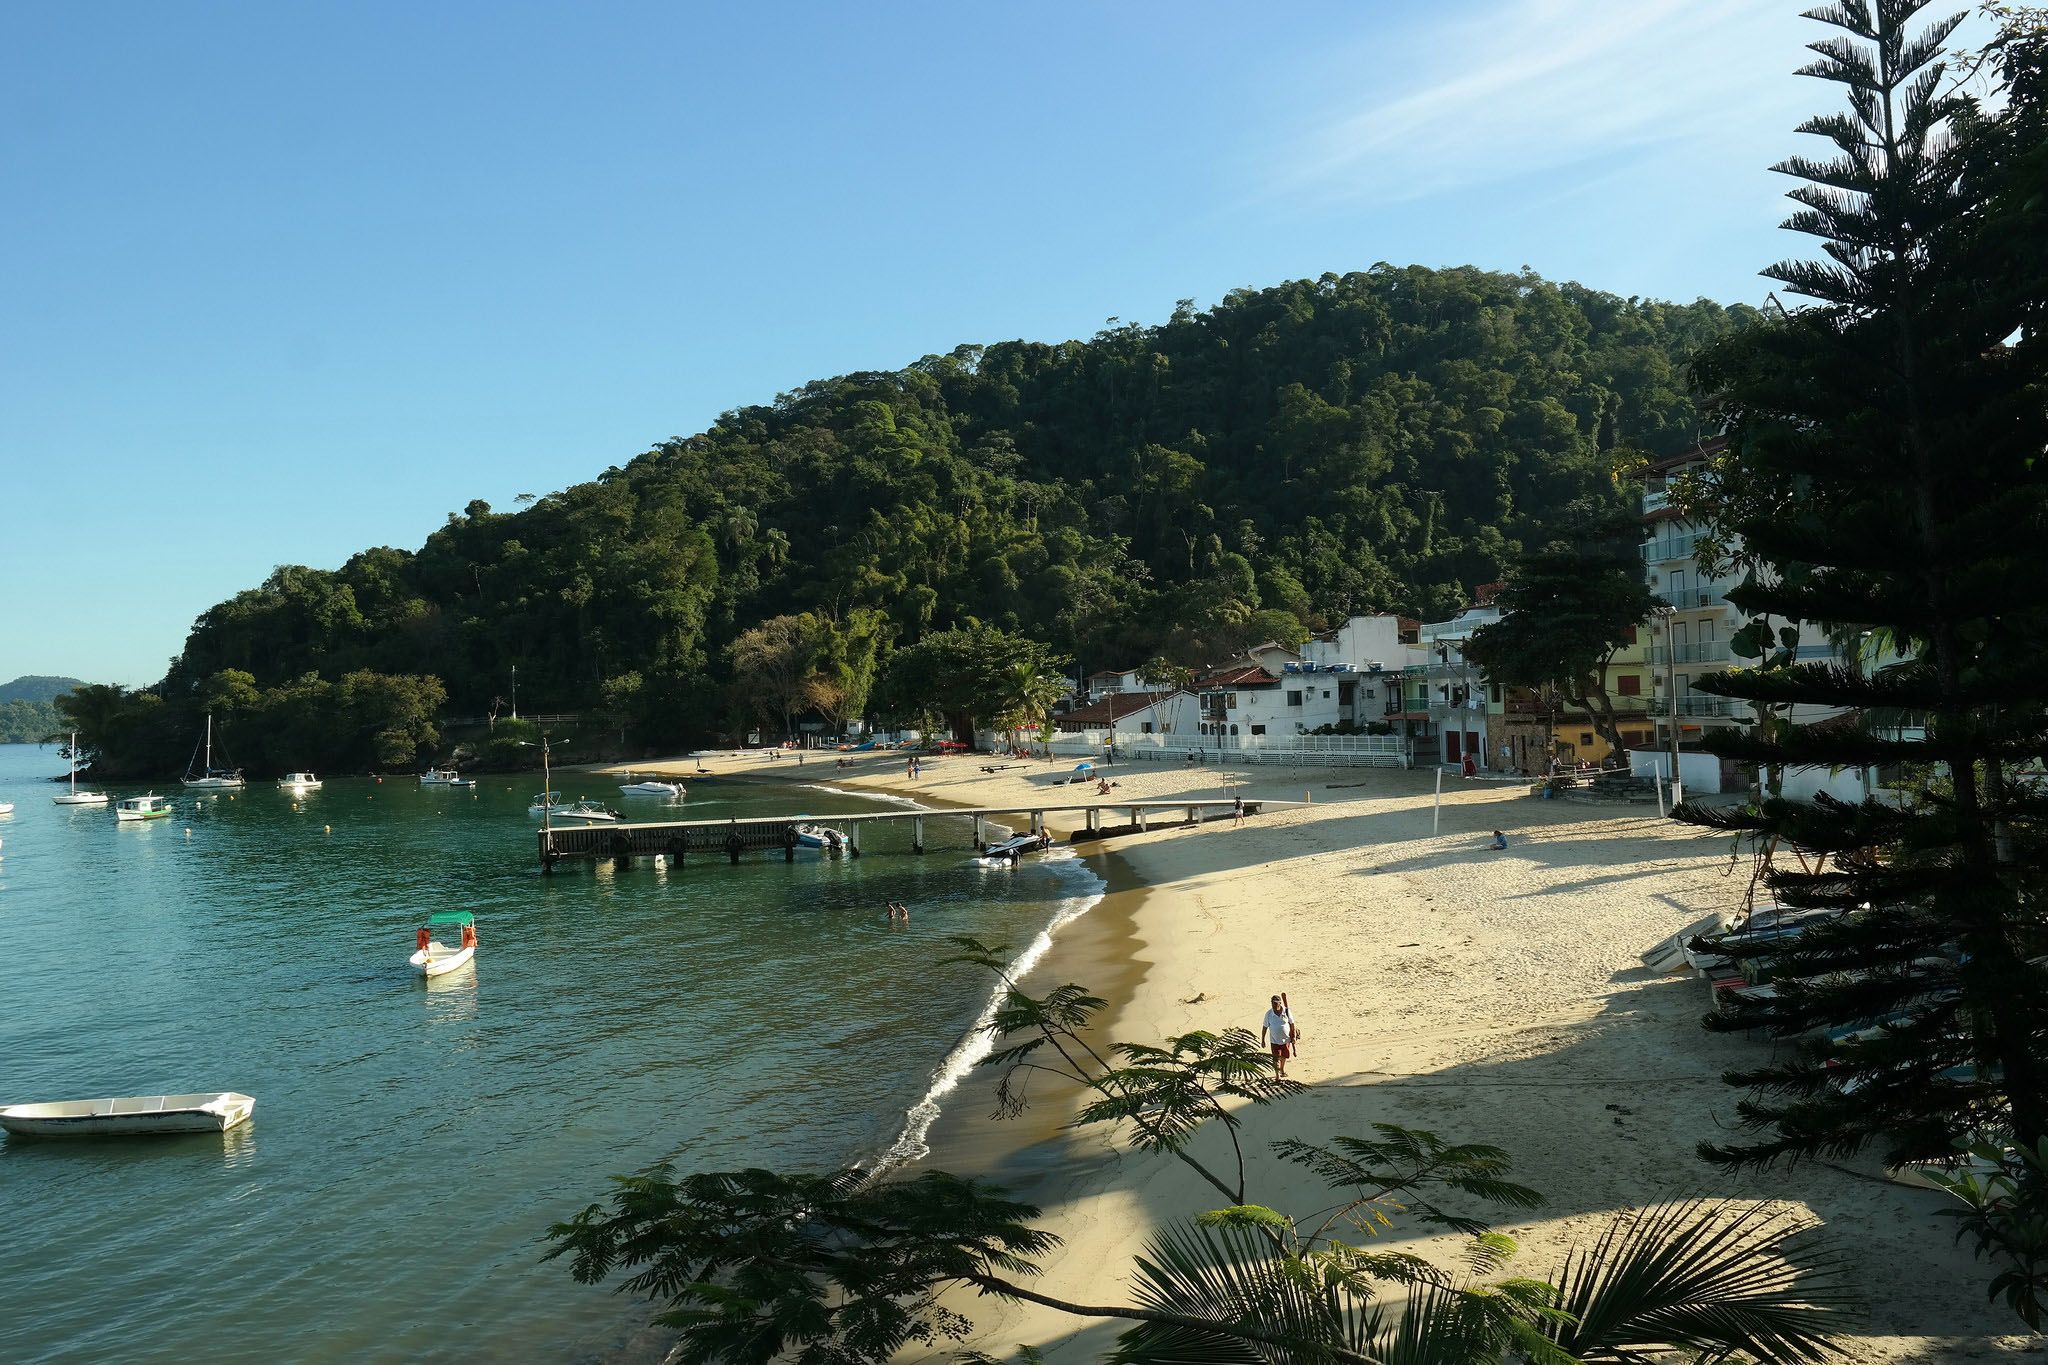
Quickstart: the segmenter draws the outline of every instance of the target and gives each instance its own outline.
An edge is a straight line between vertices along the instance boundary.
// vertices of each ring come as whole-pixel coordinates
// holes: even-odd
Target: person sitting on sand
[[[1506,850],[1508,846],[1508,841],[1503,831],[1497,829],[1492,832],[1492,838],[1491,849],[1496,850]]]

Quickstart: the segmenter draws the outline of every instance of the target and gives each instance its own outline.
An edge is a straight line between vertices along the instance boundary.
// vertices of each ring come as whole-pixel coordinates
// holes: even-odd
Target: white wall
[[[1721,793],[1721,760],[1717,755],[1694,751],[1681,751],[1679,757],[1679,777],[1686,796],[1714,794]],[[1670,759],[1668,751],[1635,749],[1630,751],[1630,770],[1632,775],[1642,777],[1662,775],[1668,780]]]

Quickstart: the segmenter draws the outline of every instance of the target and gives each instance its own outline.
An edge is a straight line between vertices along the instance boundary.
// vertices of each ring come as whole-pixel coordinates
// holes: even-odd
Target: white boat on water
[[[279,789],[299,793],[319,790],[324,784],[315,774],[308,772],[294,772],[286,775],[278,784]]]
[[[565,805],[562,793],[553,791],[536,794],[529,803],[529,815],[540,815],[561,809]]]
[[[451,972],[472,960],[476,952],[477,942],[473,915],[466,911],[443,911],[430,915],[425,925],[417,930],[417,950],[408,961],[425,976],[430,978]],[[435,929],[445,927],[459,930],[459,941],[453,945],[438,941],[434,936]]]
[[[65,1137],[146,1135],[224,1131],[251,1118],[255,1098],[238,1092],[201,1093],[113,1098],[15,1105],[0,1109],[0,1128],[17,1135]]]
[[[847,836],[840,830],[814,824],[799,824],[795,829],[798,847],[834,854],[844,852],[848,844]]]
[[[13,802],[0,802],[0,816],[12,815],[15,808]]]
[[[61,805],[106,806],[110,799],[107,794],[93,791],[79,791],[76,780],[78,767],[76,760],[77,750],[77,733],[72,731],[67,749],[70,764],[69,787],[67,792],[53,797],[53,803]]]
[[[652,796],[673,800],[683,800],[686,794],[684,786],[680,783],[654,780],[647,780],[628,784],[623,784],[618,788],[625,795]]]
[[[207,717],[201,748],[194,752],[195,765],[189,762],[183,785],[189,789],[206,790],[238,790],[246,787],[246,781],[240,770],[215,769],[212,764],[212,746],[213,722],[210,712]]]
[[[475,779],[462,777],[453,766],[431,768],[420,776],[419,785],[423,787],[433,787],[468,788],[476,786]]]
[[[566,805],[550,807],[546,813],[552,821],[578,822],[586,824],[619,822],[622,818],[619,812],[608,808],[598,801],[587,799]]]
[[[152,794],[122,799],[115,807],[117,822],[138,822],[166,818],[172,813],[173,808],[168,798]]]

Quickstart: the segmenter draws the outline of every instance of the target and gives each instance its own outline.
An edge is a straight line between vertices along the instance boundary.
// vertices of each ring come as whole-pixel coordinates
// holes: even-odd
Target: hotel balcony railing
[[[1723,605],[1726,601],[1725,590],[1719,587],[1689,587],[1680,589],[1651,585],[1652,596],[1662,603],[1681,610],[1702,608]]]
[[[1747,714],[1748,704],[1737,699],[1700,694],[1681,695],[1677,700],[1676,713],[1681,718],[1720,718],[1733,717]],[[1648,715],[1652,720],[1668,717],[1672,712],[1669,702],[1659,702],[1649,708]]]
[[[1657,537],[1641,543],[1641,555],[1646,564],[1691,559],[1699,539],[1697,532]]]
[[[1660,489],[1645,492],[1642,502],[1642,509],[1645,514],[1649,514],[1661,510],[1669,504],[1669,490]]]
[[[1649,652],[1649,663],[1660,667],[1668,663],[1683,664],[1725,662],[1731,659],[1730,645],[1727,640],[1681,643],[1674,646],[1658,645],[1652,646]]]

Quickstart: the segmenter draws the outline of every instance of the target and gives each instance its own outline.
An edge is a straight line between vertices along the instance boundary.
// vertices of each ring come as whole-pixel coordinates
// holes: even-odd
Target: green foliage
[[[1557,687],[1570,704],[1587,709],[1600,733],[1617,752],[1622,746],[1606,675],[1614,654],[1634,637],[1635,629],[1651,615],[1655,602],[1645,582],[1639,551],[1640,521],[1601,503],[1577,503],[1564,511],[1553,531],[1555,539],[1517,555],[1500,601],[1508,614],[1474,630],[1465,654],[1495,682],[1525,688]]]
[[[64,727],[61,715],[54,702],[35,700],[0,701],[0,743],[39,743],[57,734]]]
[[[1923,778],[1908,802],[1764,799],[1748,810],[1679,809],[1681,819],[1826,857],[1770,870],[1764,880],[1780,905],[1837,913],[1771,951],[1774,995],[1740,1000],[1709,1024],[1803,1041],[1730,1079],[1752,1091],[1738,1109],[1748,1133],[1702,1154],[1733,1166],[1848,1154],[1876,1144],[1892,1162],[1947,1157],[1957,1146],[1986,1141],[2037,1152],[2048,1138],[2048,944],[2039,891],[2048,842],[2038,758],[2048,750],[2048,613],[2034,580],[2048,499],[2040,453],[2048,446],[2048,338],[2040,327],[2048,270],[2048,84],[2038,19],[2000,34],[1996,99],[1983,106],[1955,93],[1940,56],[1956,17],[1916,26],[1919,0],[1873,0],[1812,12],[1836,30],[1807,71],[1842,85],[1849,109],[1804,125],[1836,146],[1832,161],[1787,161],[1800,208],[1786,225],[1821,239],[1825,259],[1782,263],[1768,272],[1815,303],[1708,349],[1698,372],[1729,418],[1729,449],[1688,496],[1745,577],[1729,598],[1756,618],[1740,645],[1758,664],[1697,685],[1756,704],[1763,720],[1749,733],[1715,734],[1708,747],[1769,770],[1903,765]],[[1981,1239],[2016,1307],[2040,1300],[2043,1262],[2024,1237]],[[1839,640],[1873,632],[1896,656],[1814,664],[1797,659],[1798,623],[1824,623]],[[2011,1228],[2048,1225],[2048,1177],[2021,1169],[2004,1214]],[[1795,709],[1841,708],[1826,724],[1794,723]]]
[[[959,960],[1002,976],[1007,987],[991,1025],[991,1066],[1003,1072],[1004,1112],[1020,1110],[1021,1077],[1059,1076],[1087,1097],[1075,1125],[1107,1124],[1120,1146],[1177,1158],[1231,1198],[1227,1206],[1164,1222],[1134,1263],[1133,1305],[1073,1302],[1046,1295],[1026,1283],[1057,1239],[1030,1224],[1038,1211],[945,1173],[786,1175],[759,1170],[677,1176],[669,1163],[616,1181],[612,1199],[551,1228],[549,1258],[568,1256],[577,1279],[593,1284],[629,1270],[619,1288],[665,1304],[661,1321],[681,1331],[680,1359],[691,1362],[884,1362],[906,1347],[960,1337],[968,1325],[939,1298],[950,1285],[1086,1317],[1130,1321],[1110,1359],[1135,1365],[1286,1361],[1358,1365],[1500,1365],[1506,1361],[1637,1360],[1666,1345],[1688,1346],[1714,1359],[1739,1346],[1766,1360],[1818,1361],[1840,1319],[1832,1266],[1800,1270],[1787,1260],[1782,1217],[1697,1204],[1650,1211],[1617,1224],[1596,1246],[1569,1259],[1562,1284],[1498,1275],[1517,1252],[1514,1241],[1436,1203],[1447,1195],[1518,1210],[1537,1206],[1540,1196],[1508,1179],[1512,1163],[1497,1147],[1450,1143],[1428,1132],[1378,1124],[1374,1137],[1274,1143],[1275,1155],[1318,1173],[1339,1199],[1304,1219],[1247,1199],[1241,1150],[1234,1185],[1189,1152],[1194,1130],[1217,1118],[1236,1144],[1237,1116],[1223,1098],[1266,1104],[1300,1090],[1233,1031],[1189,1033],[1159,1046],[1119,1043],[1098,1051],[1086,1035],[1105,1001],[1072,983],[1032,997],[1007,978],[1002,949],[958,937]],[[1458,1271],[1412,1253],[1349,1243],[1336,1230],[1376,1237],[1404,1214],[1463,1234]],[[1404,1312],[1386,1302],[1390,1287],[1408,1297]]]
[[[967,346],[896,371],[842,375],[724,415],[705,432],[672,440],[510,514],[473,501],[416,549],[369,548],[332,571],[289,566],[200,616],[157,696],[178,707],[208,678],[233,668],[267,691],[311,673],[333,682],[354,671],[442,678],[456,712],[482,715],[507,694],[515,665],[523,710],[619,713],[606,683],[638,672],[644,683],[627,723],[638,742],[670,745],[732,728],[737,641],[778,616],[820,623],[799,699],[764,717],[747,689],[739,698],[776,729],[801,710],[840,724],[861,714],[892,649],[949,633],[994,629],[1094,665],[1160,653],[1198,662],[1374,609],[1440,616],[1576,499],[1621,500],[1608,471],[1614,441],[1662,454],[1695,440],[1699,421],[1680,376],[1687,356],[1751,318],[1749,310],[1628,299],[1522,274],[1384,267],[1232,293],[1210,310],[1181,309],[1163,325],[1115,327],[1088,341]],[[998,713],[954,700],[950,723]],[[890,706],[905,715],[922,703],[898,695]]]
[[[914,724],[936,716],[956,739],[971,743],[977,724],[1002,725],[1008,720],[1029,722],[1033,704],[1051,705],[1055,685],[1048,676],[1060,672],[1059,662],[1046,645],[988,626],[934,633],[892,655],[876,688],[875,706],[881,714]]]

